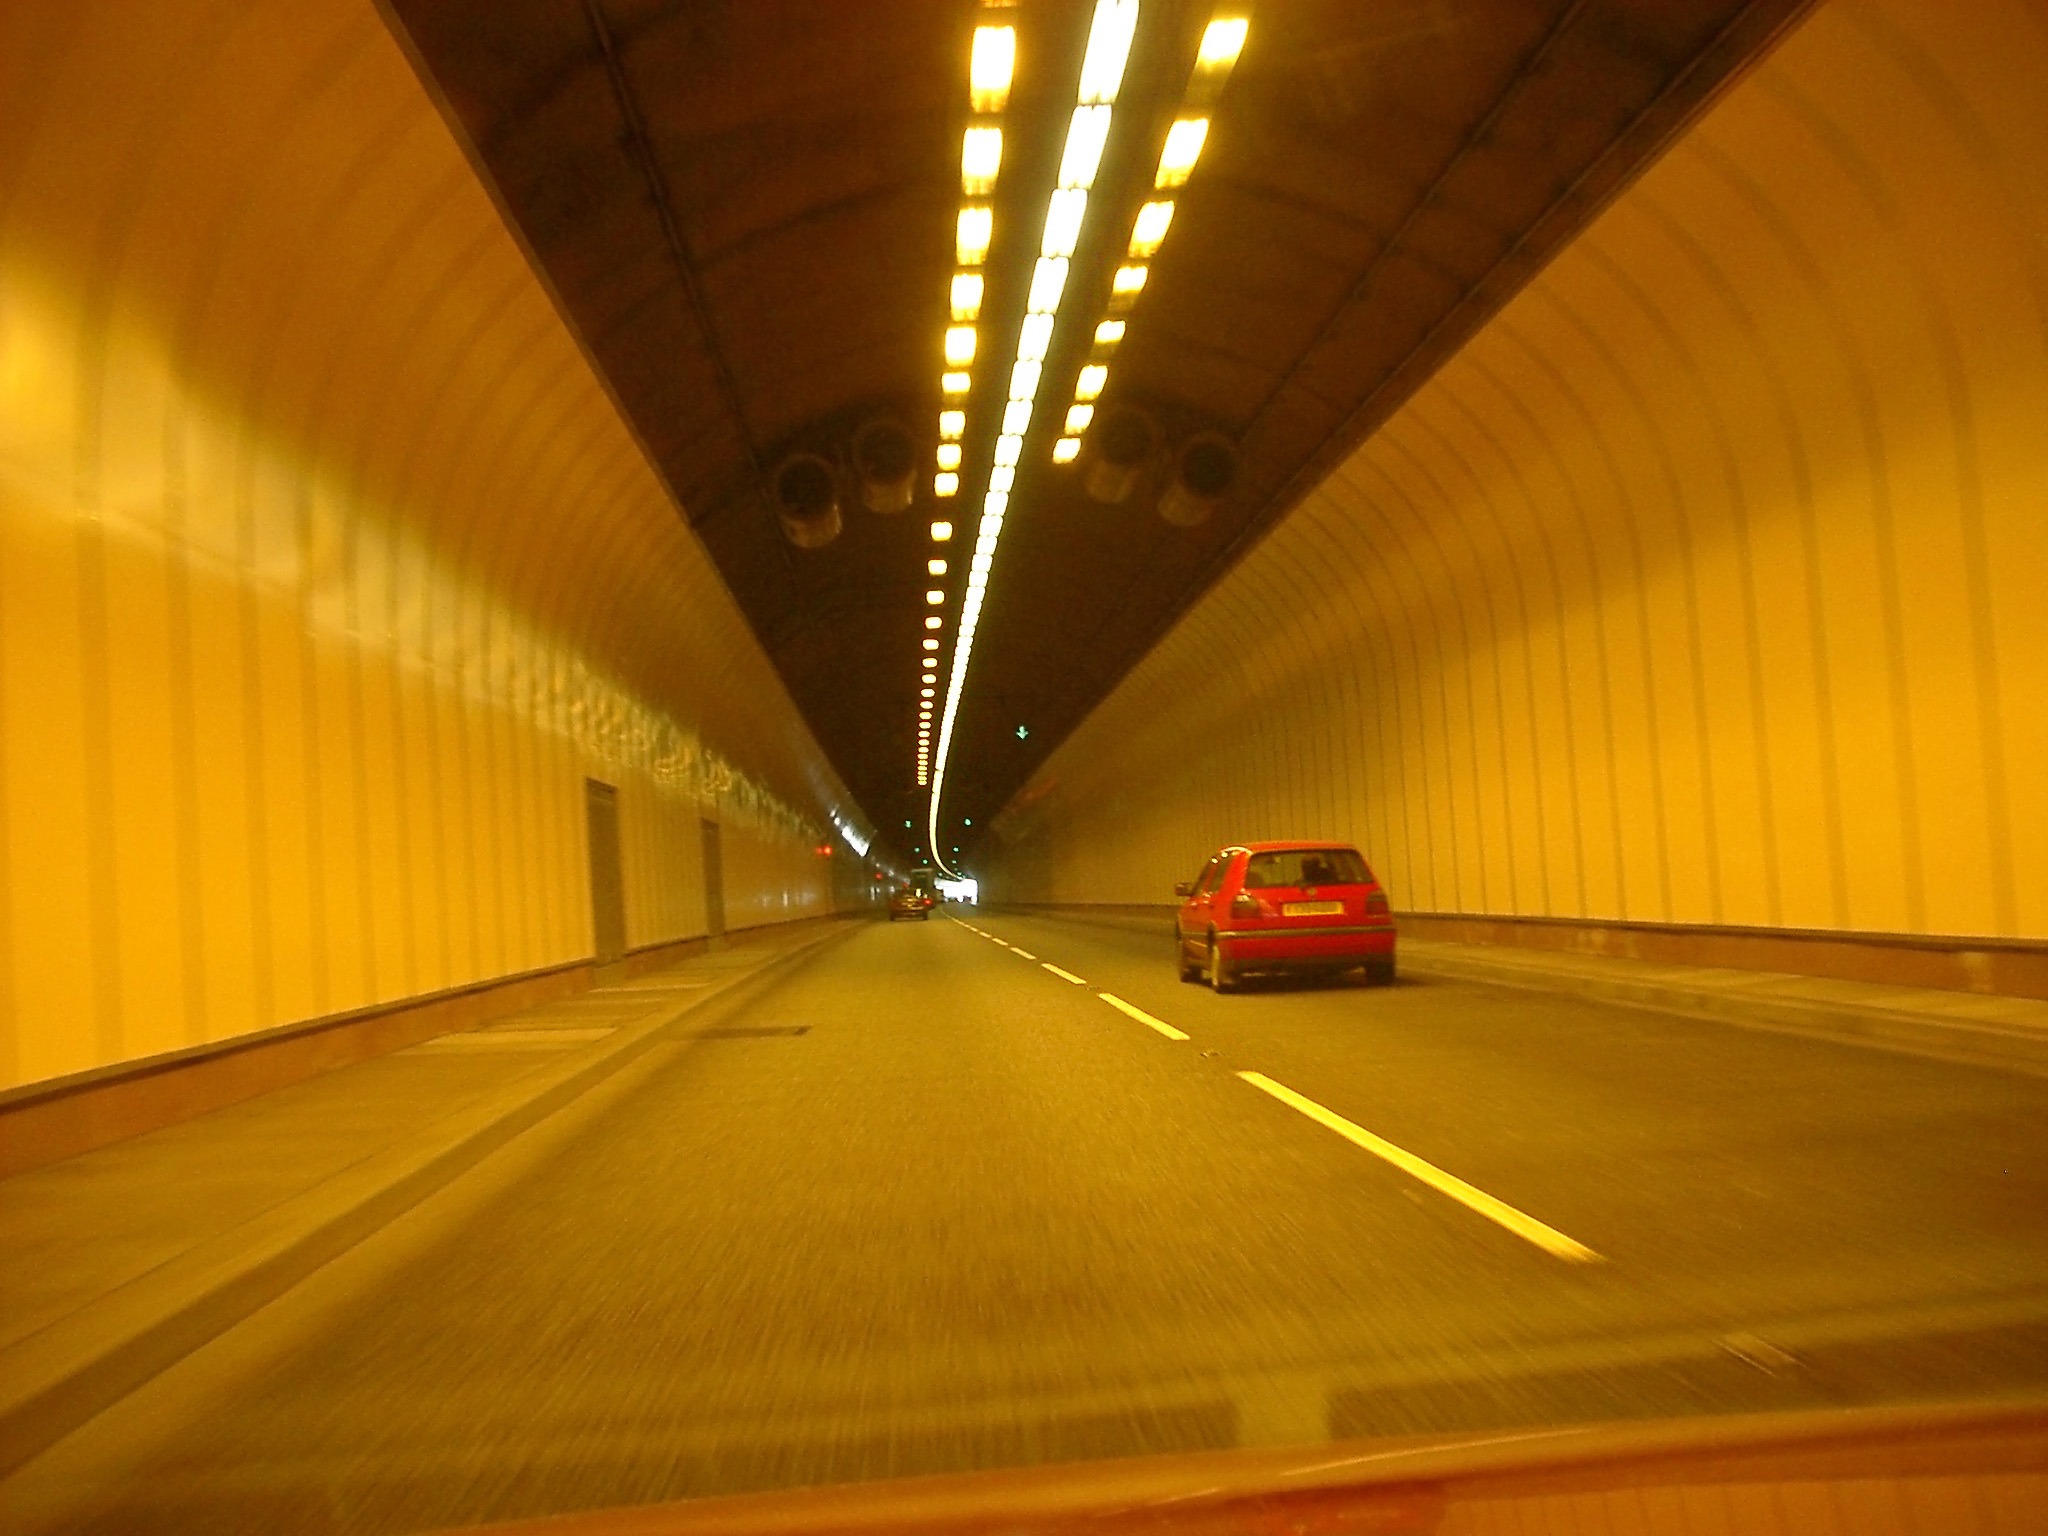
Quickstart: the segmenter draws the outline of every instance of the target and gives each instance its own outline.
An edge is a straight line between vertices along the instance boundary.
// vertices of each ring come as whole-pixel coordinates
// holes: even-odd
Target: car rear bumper
[[[1334,928],[1279,930],[1274,929],[1222,931],[1217,934],[1217,942],[1226,960],[1241,968],[1332,967],[1391,958],[1395,953],[1396,929],[1390,924]]]

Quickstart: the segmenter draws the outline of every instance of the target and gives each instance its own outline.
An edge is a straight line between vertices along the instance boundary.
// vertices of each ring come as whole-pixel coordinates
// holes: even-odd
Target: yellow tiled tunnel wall
[[[1431,911],[1893,932],[2048,937],[2048,56],[2048,10],[2027,0],[1841,0],[1819,7],[1203,600],[1064,745],[999,821],[989,889],[1001,897],[1159,902],[1222,840],[1307,836],[1355,839],[1376,862],[1399,907]]]
[[[699,819],[722,823],[727,920],[734,927],[828,910],[830,886],[815,847],[850,806],[765,658],[369,0],[39,0],[0,7],[0,1087],[575,960],[593,951],[583,779],[617,785],[630,946],[704,932]]]

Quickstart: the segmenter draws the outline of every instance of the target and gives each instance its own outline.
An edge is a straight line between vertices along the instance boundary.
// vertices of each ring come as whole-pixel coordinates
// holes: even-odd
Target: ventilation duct
[[[773,489],[781,528],[791,543],[802,549],[819,549],[831,543],[841,531],[842,521],[836,474],[831,463],[814,453],[796,453],[783,460],[773,475]]]
[[[909,433],[898,423],[885,419],[868,422],[856,435],[853,442],[853,462],[861,483],[862,502],[868,511],[880,514],[901,513],[912,504],[918,460],[916,448]]]
[[[1221,435],[1206,433],[1187,438],[1175,456],[1172,479],[1160,498],[1157,510],[1164,520],[1179,527],[1193,527],[1205,522],[1236,481],[1239,457],[1233,445]]]
[[[1099,412],[1088,438],[1091,460],[1084,485],[1089,497],[1106,505],[1126,501],[1158,451],[1159,433],[1150,416],[1133,406],[1108,406]]]

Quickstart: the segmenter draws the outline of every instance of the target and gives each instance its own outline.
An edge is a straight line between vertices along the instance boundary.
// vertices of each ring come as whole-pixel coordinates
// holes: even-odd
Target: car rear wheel
[[[1176,927],[1174,938],[1176,966],[1180,980],[1185,983],[1199,982],[1202,978],[1202,971],[1199,964],[1193,964],[1188,960],[1186,942]]]
[[[1229,993],[1237,990],[1239,982],[1222,953],[1218,939],[1212,934],[1209,940],[1207,968],[1208,979],[1212,990],[1218,993]]]
[[[1388,986],[1393,984],[1396,973],[1394,960],[1389,958],[1384,960],[1370,962],[1366,968],[1366,978],[1368,986]]]

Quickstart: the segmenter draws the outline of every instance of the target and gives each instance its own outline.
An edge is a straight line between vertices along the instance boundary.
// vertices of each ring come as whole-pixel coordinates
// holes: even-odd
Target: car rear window
[[[1372,875],[1356,850],[1346,848],[1283,850],[1254,853],[1248,860],[1244,881],[1246,889],[1366,884],[1372,882]]]

